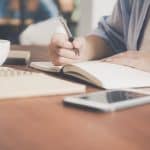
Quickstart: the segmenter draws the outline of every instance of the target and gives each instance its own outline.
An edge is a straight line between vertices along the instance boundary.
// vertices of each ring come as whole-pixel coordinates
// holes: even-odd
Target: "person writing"
[[[61,34],[55,34],[52,39],[50,46],[50,58],[52,62],[56,65],[61,65],[73,63],[90,60],[100,60],[104,61],[132,67],[142,70],[150,72],[150,54],[149,49],[150,51],[149,44],[150,40],[149,36],[150,30],[150,24],[149,20],[150,16],[150,0],[118,0],[111,16],[103,17],[99,23],[97,29],[89,35],[85,37],[80,37],[76,38],[73,42],[69,42],[67,35]],[[76,55],[74,49],[79,49],[79,55]]]

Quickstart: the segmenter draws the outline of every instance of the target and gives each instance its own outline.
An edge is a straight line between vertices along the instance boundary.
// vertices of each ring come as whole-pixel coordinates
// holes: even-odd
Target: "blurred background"
[[[102,16],[111,14],[113,7],[116,1],[117,0],[62,0],[0,0],[0,38],[2,39],[6,39],[10,40],[13,44],[19,44],[20,42],[19,37],[22,32],[28,28],[28,26],[43,22],[49,19],[51,19],[59,15],[62,15],[66,20],[69,27],[71,31],[74,36],[81,35],[85,35],[89,33],[95,28],[96,28],[98,22]],[[48,26],[46,30],[51,30]],[[33,33],[29,33],[27,34],[31,34]],[[42,33],[42,28],[41,31]],[[26,38],[28,37],[23,37]]]

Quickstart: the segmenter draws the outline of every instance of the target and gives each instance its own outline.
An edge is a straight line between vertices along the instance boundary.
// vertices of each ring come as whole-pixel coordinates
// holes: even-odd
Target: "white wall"
[[[112,11],[115,3],[117,1],[115,0],[81,0],[80,9],[81,16],[80,17],[78,32],[79,35],[84,35],[88,33],[94,29],[95,28],[96,28],[98,22],[102,16],[111,14]]]

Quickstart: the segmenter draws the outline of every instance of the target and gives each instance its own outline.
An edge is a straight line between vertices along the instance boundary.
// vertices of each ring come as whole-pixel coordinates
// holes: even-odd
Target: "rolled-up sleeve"
[[[124,16],[123,11],[121,6],[121,2],[122,1],[118,0],[114,8],[113,12],[111,16],[107,16],[103,17],[99,23],[97,28],[91,33],[91,35],[95,35],[100,37],[104,39],[112,48],[114,51],[114,53],[117,53],[122,52],[126,50],[125,38],[126,38],[124,34],[124,22],[123,18]]]

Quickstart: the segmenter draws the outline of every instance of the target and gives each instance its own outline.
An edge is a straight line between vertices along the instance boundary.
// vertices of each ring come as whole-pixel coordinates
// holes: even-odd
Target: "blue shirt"
[[[56,0],[41,0],[41,1],[47,8],[50,12],[51,16],[55,17],[56,15],[57,17],[59,12],[58,9],[56,5],[57,4],[53,2]]]
[[[150,13],[149,7],[150,5],[150,0],[118,0],[111,16],[107,16],[103,17],[99,23],[97,29],[91,34],[96,35],[101,37],[111,46],[115,53],[123,52],[127,50],[139,50],[140,45],[142,38],[143,33],[145,29],[145,22],[149,21],[149,17],[148,13]]]

